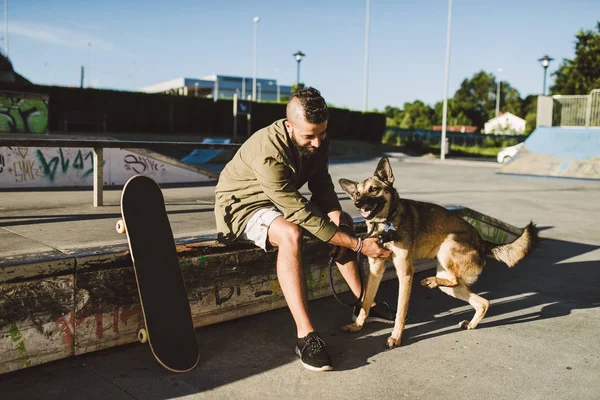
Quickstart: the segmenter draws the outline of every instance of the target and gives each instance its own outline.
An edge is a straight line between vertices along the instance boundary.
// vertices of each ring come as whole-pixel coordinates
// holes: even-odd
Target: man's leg
[[[277,266],[277,274],[280,286],[297,327],[297,337],[300,338],[304,337],[314,330],[312,323],[308,314],[308,304],[306,282],[302,265],[301,253],[302,247],[302,229],[298,226],[285,220],[283,217],[277,217],[270,225],[268,231],[268,239],[272,246],[278,247]]]
[[[359,298],[361,291],[361,285],[357,263],[358,254],[348,249],[338,249],[344,252],[336,261],[337,266],[343,278],[344,278],[352,292],[357,299]],[[347,213],[343,212],[340,223],[345,233],[355,236],[353,221],[352,217]],[[375,305],[374,301],[371,306]]]
[[[344,253],[335,261],[341,274],[347,283],[352,292],[357,299],[360,297],[361,289],[361,284],[359,276],[359,271],[357,267],[358,254],[348,249],[344,249]],[[374,299],[371,304],[370,313],[365,322],[380,322],[389,324],[393,324],[395,320],[396,311],[390,307],[387,303],[383,302],[379,304]],[[350,227],[347,233],[354,235],[354,230],[353,221],[349,214],[342,213],[340,225]],[[353,311],[353,320],[357,317],[361,307],[357,305]],[[367,283],[365,279],[364,283],[365,287]],[[343,227],[340,229],[348,229]],[[361,297],[359,300],[362,301]]]

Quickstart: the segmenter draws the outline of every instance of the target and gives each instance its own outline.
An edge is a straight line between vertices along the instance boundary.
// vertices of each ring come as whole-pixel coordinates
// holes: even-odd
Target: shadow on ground
[[[274,311],[197,329],[197,334],[201,349],[201,360],[197,369],[185,374],[172,374],[160,367],[155,361],[145,345],[134,344],[64,360],[0,376],[0,385],[7,398],[31,398],[39,395],[49,380],[63,389],[57,389],[47,394],[46,398],[61,398],[73,392],[72,376],[76,370],[80,376],[78,396],[86,392],[86,381],[105,381],[104,391],[95,396],[151,398],[175,397],[203,392],[261,374],[293,362],[301,368],[293,351],[295,343],[295,328],[287,308]],[[600,246],[545,239],[531,256],[512,270],[496,262],[490,262],[473,290],[483,294],[492,303],[486,319],[481,322],[477,329],[486,329],[569,315],[573,310],[600,306],[600,267],[598,261],[568,261],[573,258],[595,250]],[[327,343],[337,371],[358,369],[369,364],[371,358],[384,351],[387,337],[391,331],[391,327],[379,324],[368,324],[359,335],[343,333],[339,328],[350,321],[351,310],[338,304],[332,297],[310,302],[311,313],[320,332]],[[436,337],[455,334],[459,321],[472,318],[473,311],[464,307],[466,303],[447,296],[438,290],[425,289],[419,285],[419,281],[433,272],[428,270],[415,276],[408,324],[403,336],[403,346],[410,346],[421,341],[435,341]],[[396,305],[397,280],[383,283],[378,297]],[[537,307],[540,311],[514,316],[518,311]],[[448,311],[460,307],[461,312]]]

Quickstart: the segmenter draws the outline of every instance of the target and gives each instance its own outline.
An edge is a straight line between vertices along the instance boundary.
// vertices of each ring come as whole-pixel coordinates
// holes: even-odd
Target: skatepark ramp
[[[600,127],[539,127],[525,140],[525,145],[509,163],[500,168],[499,173],[585,179],[600,179]]]

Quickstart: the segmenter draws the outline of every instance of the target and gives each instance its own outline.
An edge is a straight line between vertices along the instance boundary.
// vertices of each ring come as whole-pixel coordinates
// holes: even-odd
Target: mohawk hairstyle
[[[290,101],[291,102],[295,99],[297,99],[302,107],[304,116],[307,122],[314,124],[319,124],[328,120],[328,109],[325,100],[317,89],[310,87],[305,87],[307,88],[300,89],[294,92]]]

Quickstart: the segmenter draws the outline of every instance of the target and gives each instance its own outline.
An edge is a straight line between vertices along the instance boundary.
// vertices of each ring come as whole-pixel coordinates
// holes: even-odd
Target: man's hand
[[[391,251],[384,248],[379,245],[378,238],[372,237],[374,238],[367,238],[363,240],[363,243],[361,253],[371,258],[382,258],[384,259],[389,257],[393,254]]]

